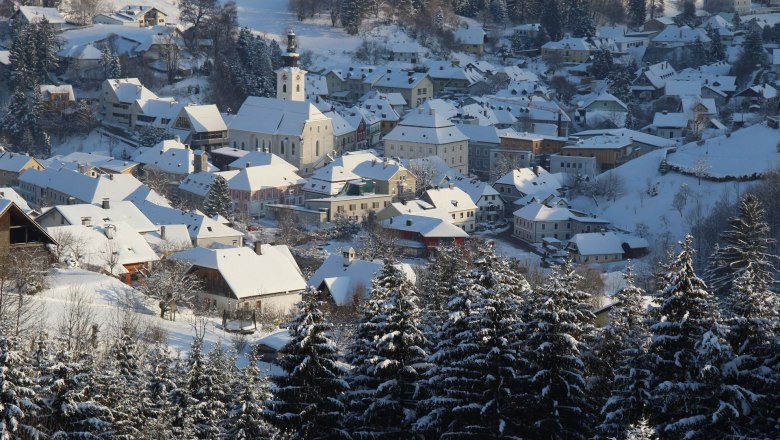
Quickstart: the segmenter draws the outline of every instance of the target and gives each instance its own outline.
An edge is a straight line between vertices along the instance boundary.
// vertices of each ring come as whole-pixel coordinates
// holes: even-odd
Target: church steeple
[[[290,29],[287,34],[288,42],[286,53],[283,55],[285,62],[285,66],[290,67],[297,67],[298,63],[299,54],[296,52],[297,48],[296,39],[296,35],[292,29]]]
[[[305,77],[306,71],[299,68],[298,65],[299,54],[297,52],[297,47],[296,36],[292,29],[287,33],[288,42],[287,49],[283,56],[285,66],[276,71],[277,77],[277,98],[282,100],[301,101],[305,101]]]

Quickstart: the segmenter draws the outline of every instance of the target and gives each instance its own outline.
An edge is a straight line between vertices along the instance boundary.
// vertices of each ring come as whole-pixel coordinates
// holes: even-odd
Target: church
[[[270,152],[277,155],[298,168],[300,173],[305,175],[326,164],[334,159],[334,137],[332,120],[326,116],[305,98],[305,79],[306,71],[298,67],[299,55],[296,51],[296,34],[291,30],[288,34],[288,46],[284,56],[285,66],[277,70],[277,97],[273,98],[251,96],[246,99],[237,113],[226,117],[230,146],[241,150]]]

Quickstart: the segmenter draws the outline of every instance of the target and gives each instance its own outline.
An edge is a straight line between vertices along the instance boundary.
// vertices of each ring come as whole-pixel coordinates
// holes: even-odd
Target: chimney
[[[257,255],[262,255],[262,242],[260,241],[255,241],[254,244],[254,250]]]
[[[412,225],[412,221],[411,219],[407,219],[406,222],[406,226],[410,226]]]
[[[562,117],[562,113],[560,110],[557,115],[557,134],[558,138],[563,136]]]
[[[350,248],[344,251],[343,252],[343,266],[346,267],[350,266],[353,261],[354,261],[355,257],[355,252],[354,248],[350,247]]]
[[[165,241],[166,239],[166,227],[167,226],[164,225],[160,226],[160,237],[162,241]]]
[[[246,164],[245,168],[248,168],[252,166],[250,165],[252,165],[250,161],[247,161]]]
[[[75,198],[73,197],[68,197],[67,201],[67,205],[71,205],[75,204]]]
[[[91,217],[83,217],[81,218],[82,226],[90,227],[91,225]]]
[[[208,154],[205,152],[195,155],[194,162],[194,172],[208,171]]]
[[[109,209],[110,207],[110,203],[109,198],[104,198],[102,201],[102,205],[101,205],[103,209]]]
[[[105,226],[105,234],[108,239],[112,239],[114,238],[116,229],[115,225],[110,224]]]

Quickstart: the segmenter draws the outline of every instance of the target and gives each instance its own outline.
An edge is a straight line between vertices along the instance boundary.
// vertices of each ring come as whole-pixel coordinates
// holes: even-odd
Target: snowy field
[[[172,355],[188,353],[193,339],[195,317],[189,309],[180,310],[175,321],[160,319],[157,302],[146,297],[136,290],[114,278],[81,269],[55,269],[47,279],[49,288],[33,296],[43,302],[46,328],[55,329],[72,302],[74,292],[82,292],[87,299],[88,306],[100,326],[100,335],[114,335],[116,329],[112,327],[127,310],[134,313],[138,320],[139,328],[159,326],[166,332]],[[221,329],[221,319],[209,318],[206,327],[204,347],[207,351],[220,340],[227,348],[231,347],[231,334]],[[257,332],[247,336],[247,341],[250,346],[266,334]],[[246,353],[241,353],[237,364],[242,367],[247,364]],[[271,367],[267,364],[260,367],[267,370]]]

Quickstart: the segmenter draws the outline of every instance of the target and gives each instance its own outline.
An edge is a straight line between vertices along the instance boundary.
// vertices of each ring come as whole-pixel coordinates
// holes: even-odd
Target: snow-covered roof
[[[63,50],[68,50],[73,46],[90,44],[102,45],[111,39],[114,51],[119,55],[137,56],[151,49],[152,45],[166,45],[173,44],[179,47],[183,47],[183,42],[179,36],[178,29],[174,26],[163,25],[146,27],[130,26],[121,26],[106,24],[95,24],[90,26],[69,30],[60,34],[63,42]]]
[[[428,201],[433,204],[436,208],[449,213],[466,210],[477,210],[475,202],[469,194],[455,185],[443,188],[431,189],[426,190],[422,197],[423,199]]]
[[[413,214],[404,214],[382,221],[383,228],[417,233],[426,238],[464,238],[469,236],[465,231],[451,223],[446,217],[447,215],[436,209]]]
[[[260,133],[299,136],[303,133],[304,126],[307,121],[324,120],[329,119],[311,103],[306,101],[294,101],[263,97],[249,96],[244,102],[236,115],[231,118],[228,124],[229,129]]]
[[[284,329],[269,334],[257,340],[255,343],[256,346],[262,345],[266,346],[276,351],[278,351],[285,347],[292,339],[289,329]]]
[[[276,155],[270,152],[252,151],[239,157],[239,158],[229,164],[230,169],[238,169],[250,166],[270,166],[286,168],[289,171],[294,172],[298,171],[298,168]]]
[[[504,135],[514,130],[511,129],[498,129],[494,126],[490,125],[486,126],[471,124],[459,124],[458,129],[473,142],[479,142],[500,145],[500,136]]]
[[[334,136],[343,136],[356,131],[357,127],[351,125],[342,115],[337,112],[332,111],[322,113],[327,117],[331,118],[333,126],[333,132]]]
[[[543,192],[548,193],[557,193],[563,186],[555,175],[551,174],[539,166],[534,168],[528,168],[514,169],[498,179],[495,184],[513,185],[520,193],[525,195]]]
[[[369,261],[358,259],[347,260],[344,256],[332,253],[315,272],[309,280],[308,285],[318,288],[324,281],[336,305],[343,306],[351,304],[354,294],[361,289],[367,299],[372,290],[372,278],[382,270],[383,263],[379,261]],[[398,267],[406,276],[409,281],[413,283],[416,281],[416,276],[411,266],[406,263],[399,263]]]
[[[585,138],[594,136],[607,135],[628,138],[636,142],[653,146],[660,148],[669,147],[676,145],[675,141],[665,138],[642,132],[625,128],[618,128],[614,129],[599,129],[582,131],[574,134],[573,136]]]
[[[694,80],[689,80],[669,79],[665,85],[665,95],[670,96],[701,96],[701,89],[702,85],[700,81]]]
[[[454,31],[455,40],[460,42],[462,44],[476,45],[483,44],[486,33],[485,33],[484,29],[478,26],[473,26],[469,27],[460,27]]]
[[[438,145],[469,140],[452,122],[439,115],[434,111],[420,111],[416,112],[411,112],[405,116],[394,129],[384,137],[384,141],[403,141]]]
[[[151,231],[143,235],[146,241],[151,245],[160,251],[170,251],[174,249],[178,250],[192,247],[192,242],[188,232],[187,226],[183,224],[174,224],[170,225],[158,225],[159,230]]]
[[[226,173],[235,173],[228,178],[228,187],[232,190],[251,192],[274,188],[286,188],[291,185],[303,185],[307,181],[287,168],[274,165],[265,165],[263,166],[254,166],[243,168],[237,171],[230,171]]]
[[[573,236],[569,241],[570,245],[576,246],[577,252],[583,256],[589,256],[615,254],[623,255],[622,238],[613,232],[596,232],[594,233],[580,233]]]
[[[9,152],[3,151],[5,152],[0,153],[0,170],[19,173],[31,162],[35,162],[36,159],[25,154]]]
[[[97,203],[107,198],[112,201],[127,200],[149,200],[166,206],[168,201],[145,185],[132,175],[124,174],[118,174],[100,175],[96,177],[91,177],[72,170],[62,168],[58,169],[48,168],[40,171],[32,168],[22,173],[19,178],[20,182],[29,183],[41,188],[52,188],[86,203]]]
[[[673,128],[683,128],[687,127],[689,121],[687,115],[684,113],[670,113],[656,112],[653,121],[652,125],[656,127]]]
[[[231,228],[197,211],[187,212],[146,201],[147,202],[136,203],[139,209],[156,225],[161,225],[182,224],[186,225],[189,235],[193,239],[217,238],[234,237],[238,239],[244,235],[241,232]]]
[[[10,51],[8,50],[0,50],[0,64],[2,65],[9,66],[10,64]]]
[[[178,187],[180,191],[184,191],[204,197],[205,197],[209,190],[211,185],[219,174],[227,179],[227,175],[231,176],[237,174],[237,171],[213,173],[211,172],[203,171],[190,174],[184,178]]]
[[[175,140],[164,140],[152,147],[148,148],[139,148],[137,154],[134,158],[135,161],[148,167],[156,169],[163,172],[174,174],[189,174],[195,171],[196,152],[189,149],[179,141]]]
[[[139,18],[155,10],[163,14],[166,14],[158,8],[144,5],[127,5],[116,12],[99,14],[97,15],[103,15],[118,21],[126,23],[136,23]]]
[[[298,266],[287,247],[283,245],[262,244],[260,256],[253,249],[246,247],[208,249],[201,247],[197,247],[173,254],[167,258],[175,260],[186,261],[194,266],[213,269],[219,272],[237,299],[284,293],[294,293],[299,292],[306,288],[306,283]]]
[[[664,87],[667,80],[676,74],[676,71],[668,61],[663,61],[658,63],[651,65],[645,70],[644,75],[655,88],[659,89]]]
[[[709,43],[711,40],[706,34],[705,30],[698,28],[691,28],[688,26],[684,26],[680,27],[675,25],[668,26],[658,34],[650,39],[655,43],[672,44],[676,43],[687,44],[694,43],[697,39],[704,43]]]
[[[183,108],[183,112],[188,118],[192,127],[192,131],[200,133],[207,132],[227,131],[227,127],[216,105],[213,104],[209,105],[188,105]]]
[[[470,197],[474,204],[478,203],[482,197],[500,195],[498,191],[494,189],[491,185],[486,182],[481,181],[475,178],[471,178],[463,176],[451,177],[448,176],[439,184],[443,186],[451,184],[467,194]]]
[[[126,223],[119,221],[94,223],[90,226],[84,226],[80,223],[73,225],[48,227],[47,230],[50,235],[55,236],[66,233],[74,237],[74,242],[78,242],[83,247],[79,249],[81,263],[97,267],[115,275],[128,272],[122,265],[145,263],[160,260],[157,255],[140,233]],[[111,267],[112,260],[116,263],[115,267]]]
[[[138,78],[124,78],[122,79],[109,79],[105,80],[104,84],[108,84],[109,88],[113,91],[117,100],[121,103],[131,104],[139,100],[144,101],[154,99],[158,99],[158,96],[142,85]]]
[[[102,59],[102,52],[89,42],[85,44],[73,45],[58,52],[58,56],[65,58],[84,60],[93,60],[93,61]]]
[[[49,84],[39,85],[41,93],[46,99],[47,95],[56,94],[67,94],[70,101],[75,101],[75,97],[72,85],[68,84],[56,85]]]
[[[531,203],[515,211],[513,215],[522,219],[530,221],[564,221],[569,220],[574,216],[569,208],[561,207],[549,207],[543,204],[535,203]]]
[[[542,49],[555,50],[570,50],[587,51],[592,50],[592,45],[584,38],[567,37],[557,41],[550,41],[546,43],[542,47]]]
[[[678,80],[693,81],[698,81],[702,88],[706,88],[725,93],[731,93],[736,91],[736,77],[728,75],[728,70],[723,73],[718,72],[719,66],[704,66],[695,69],[688,68],[678,72],[674,79]],[[726,63],[721,63],[727,66],[730,66]]]
[[[60,13],[56,7],[21,6],[17,9],[19,13],[24,16],[28,23],[36,23],[45,18],[50,24],[62,24],[67,23],[65,19]]]
[[[563,150],[592,149],[601,149],[614,150],[626,148],[631,146],[634,141],[630,138],[621,137],[609,135],[600,135],[598,136],[593,136],[578,140],[575,144],[563,146]]]
[[[772,59],[772,64],[775,65],[780,65],[780,48],[776,48],[773,50]]]
[[[424,79],[428,76],[428,73],[411,71],[387,69],[386,72],[376,84],[377,87],[383,87],[399,89],[411,89],[415,87]]]
[[[58,205],[53,207],[39,217],[41,221],[45,218],[51,215],[56,211],[63,217],[68,224],[73,225],[80,225],[83,218],[90,217],[93,224],[122,222],[137,232],[142,233],[158,230],[156,226],[138,209],[134,203],[127,201],[114,201],[109,203],[109,208],[103,208],[101,204],[86,204]]]
[[[606,92],[603,92],[599,94],[594,94],[577,104],[582,107],[588,107],[594,103],[599,102],[612,102],[616,103],[626,110],[628,109],[628,106],[622,101],[610,93]]]
[[[34,211],[31,209],[27,202],[22,196],[18,194],[14,188],[8,187],[0,187],[0,199],[5,199],[17,205],[24,213],[28,214]]]

